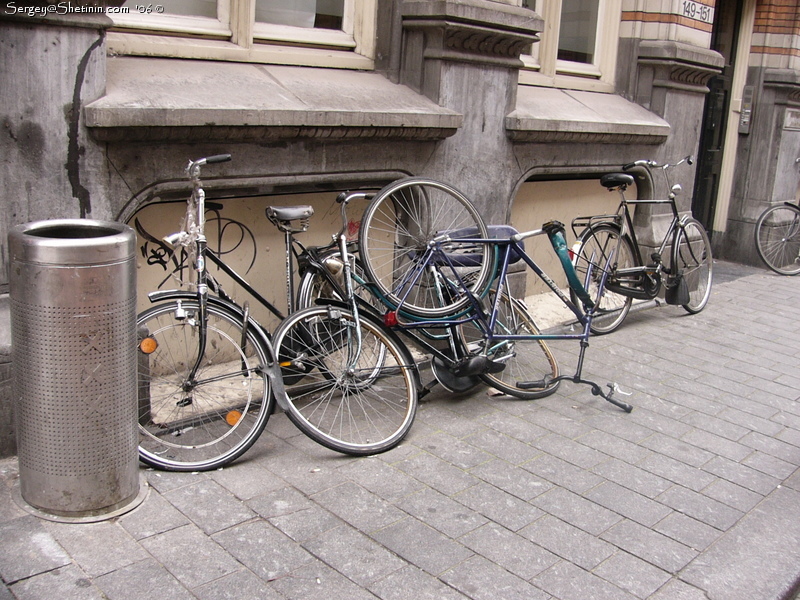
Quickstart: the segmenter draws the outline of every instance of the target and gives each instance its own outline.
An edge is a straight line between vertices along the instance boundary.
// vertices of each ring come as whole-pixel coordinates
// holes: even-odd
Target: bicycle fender
[[[263,370],[270,381],[272,392],[280,408],[285,412],[288,408],[288,402],[276,354],[272,345],[269,334],[254,320],[248,316],[248,328],[254,332],[262,346],[265,350],[271,363],[263,366]],[[170,290],[161,290],[149,293],[148,297],[152,303],[168,300],[197,300],[197,293],[175,289]],[[242,320],[245,316],[243,309],[234,303],[209,295],[207,302],[212,305],[222,308],[234,314]]]

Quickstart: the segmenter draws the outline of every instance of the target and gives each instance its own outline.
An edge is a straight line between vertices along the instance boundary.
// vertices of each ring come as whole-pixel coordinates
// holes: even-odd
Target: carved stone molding
[[[648,41],[640,44],[638,61],[641,68],[653,70],[652,86],[674,89],[702,94],[708,93],[708,82],[715,75],[720,73],[724,64],[722,57],[717,53],[710,50],[698,48],[676,42]]]
[[[420,32],[424,34],[423,46],[420,51],[423,58],[494,64],[517,68],[521,66],[520,55],[528,49],[533,42],[538,41],[538,33],[542,28],[542,20],[535,12],[522,8],[484,0],[473,0],[465,2],[411,0],[403,3],[403,30]]]

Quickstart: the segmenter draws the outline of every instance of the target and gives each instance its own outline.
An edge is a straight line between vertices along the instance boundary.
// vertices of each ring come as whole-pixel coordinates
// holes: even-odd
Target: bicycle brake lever
[[[610,388],[612,394],[617,393],[624,396],[630,396],[634,393],[632,392],[625,392],[620,389],[617,383],[608,383],[606,386]]]

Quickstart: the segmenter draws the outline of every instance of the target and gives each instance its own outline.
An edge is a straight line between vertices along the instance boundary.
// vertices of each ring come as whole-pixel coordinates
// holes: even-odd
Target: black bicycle
[[[364,359],[369,361],[373,377],[380,375],[386,387],[352,386],[344,393],[357,395],[356,409],[324,422],[312,421],[286,394],[282,370],[267,331],[251,316],[248,303],[236,302],[209,272],[208,263],[213,263],[273,314],[282,319],[286,316],[209,248],[204,232],[205,196],[199,176],[203,165],[231,160],[228,154],[193,160],[186,169],[193,186],[182,231],[164,238],[194,269],[193,290],[163,290],[148,294],[154,305],[138,316],[138,347],[139,459],[156,468],[179,471],[211,470],[227,464],[243,454],[258,439],[277,403],[301,431],[325,446],[347,454],[362,455],[388,450],[399,442],[411,426],[417,405],[417,383],[409,373],[384,372],[383,365],[409,362],[406,350],[378,328],[364,333]],[[289,312],[312,305],[317,297],[344,298],[359,292],[343,287],[357,267],[345,236],[347,202],[367,194],[358,193],[340,197],[343,228],[330,246],[305,248],[293,235],[306,230],[312,211],[310,206],[268,207],[267,216],[285,235]],[[293,278],[295,261],[301,274],[300,290],[295,296]],[[386,416],[385,406],[391,405],[391,414]]]
[[[680,184],[670,185],[668,170],[685,162],[692,165],[692,157],[687,157],[674,164],[662,164],[649,160],[641,160],[625,165],[622,172],[603,175],[599,183],[608,189],[620,191],[620,204],[614,214],[579,217],[573,220],[572,228],[578,238],[572,250],[575,269],[583,277],[591,265],[595,275],[589,285],[590,294],[596,288],[604,265],[613,250],[614,254],[604,292],[600,299],[597,313],[591,327],[593,334],[610,333],[619,327],[627,315],[634,299],[653,300],[664,287],[666,304],[681,305],[688,313],[697,313],[706,306],[711,293],[713,264],[710,241],[702,224],[691,216],[679,214],[675,200],[682,190]],[[667,205],[671,211],[672,219],[657,250],[645,261],[641,254],[629,206],[642,204]],[[661,169],[669,191],[667,199],[627,199],[623,193],[635,182],[634,176],[626,171],[633,171],[653,182],[652,169]]]

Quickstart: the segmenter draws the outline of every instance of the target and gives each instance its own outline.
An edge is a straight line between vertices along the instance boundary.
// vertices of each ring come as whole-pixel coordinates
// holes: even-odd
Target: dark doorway
[[[700,140],[696,175],[692,206],[693,215],[710,231],[714,219],[722,160],[723,148],[731,95],[734,64],[742,11],[743,0],[717,0],[712,34],[711,49],[720,53],[724,59],[724,66],[721,73],[711,78],[708,85],[710,90],[706,100]]]

